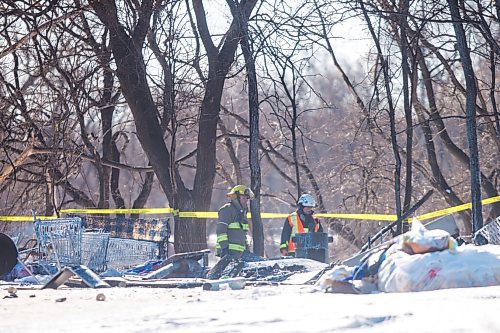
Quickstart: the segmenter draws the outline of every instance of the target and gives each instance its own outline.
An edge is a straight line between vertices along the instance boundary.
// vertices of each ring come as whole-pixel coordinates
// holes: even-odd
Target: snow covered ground
[[[8,298],[7,286],[3,285],[0,292],[0,333],[33,332],[288,332],[436,332],[500,332],[500,317],[498,310],[500,303],[500,286],[476,288],[450,289],[425,292],[403,293],[380,293],[360,295],[335,294],[319,292],[310,286],[285,285],[273,286],[248,286],[242,290],[205,291],[200,287],[185,289],[146,288],[142,287],[125,288],[91,289],[62,287],[57,290],[17,290],[17,298]],[[107,298],[103,301],[97,301],[95,296],[102,292]]]

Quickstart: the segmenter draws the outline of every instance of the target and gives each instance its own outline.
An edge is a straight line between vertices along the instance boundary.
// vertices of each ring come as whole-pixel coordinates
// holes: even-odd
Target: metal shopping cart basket
[[[156,242],[142,241],[130,239],[114,238],[110,238],[107,254],[107,262],[108,266],[119,270],[126,269],[150,260],[158,260],[160,255],[160,243]]]
[[[61,218],[46,220],[35,219],[34,226],[38,245],[39,259],[39,264],[45,267],[56,264],[58,269],[64,266],[81,265],[82,253],[82,220],[78,217],[72,218]]]
[[[477,231],[474,237],[475,243],[478,245],[491,244],[500,245],[500,216],[493,220]]]
[[[97,230],[90,229],[92,230],[85,230],[82,235],[82,264],[85,265],[92,270],[96,272],[104,272],[107,268],[107,254],[110,237],[110,233],[105,232],[101,229],[95,229]]]

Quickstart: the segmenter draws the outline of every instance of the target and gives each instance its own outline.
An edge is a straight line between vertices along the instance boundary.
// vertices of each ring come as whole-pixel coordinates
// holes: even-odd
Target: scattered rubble
[[[111,286],[104,281],[95,273],[85,266],[81,265],[77,265],[79,266],[65,267],[52,277],[41,289],[47,289],[45,288],[56,289],[63,284],[65,284],[72,277],[76,275],[80,279],[82,283],[91,288],[107,288]]]
[[[239,277],[241,278],[231,278],[216,280],[212,280],[203,284],[203,290],[209,291],[216,291],[224,289],[228,289],[237,290],[244,289],[246,285],[246,280],[247,279]]]
[[[353,294],[364,294],[378,291],[391,292],[417,291],[461,287],[500,285],[500,246],[495,244],[498,240],[497,230],[499,230],[500,218],[476,234],[479,241],[490,244],[484,246],[464,245],[459,247],[453,236],[448,232],[440,229],[428,230],[417,221],[412,222],[412,230],[387,242],[366,251],[347,264],[328,264],[317,260],[288,257],[265,259],[248,252],[238,259],[228,256],[221,259],[210,270],[208,266],[208,249],[200,251],[176,254],[163,260],[149,261],[121,272],[111,266],[99,275],[87,266],[81,265],[64,265],[58,269],[54,266],[46,264],[34,274],[31,269],[37,265],[21,265],[18,271],[26,271],[27,276],[17,280],[18,284],[33,283],[42,286],[37,289],[56,289],[62,286],[85,288],[133,287],[174,288],[190,288],[201,287],[206,291],[216,291],[226,289],[239,290],[249,286],[288,284],[294,285],[309,285],[326,292]],[[19,287],[9,286],[7,298],[15,298]],[[11,248],[13,244],[4,236],[0,241],[0,246]],[[107,298],[102,292],[96,295],[96,301],[103,301]],[[41,275],[55,269],[55,273],[48,275]],[[60,298],[55,302],[64,302],[66,298]],[[9,251],[9,262],[8,267],[12,265]],[[0,254],[6,257],[5,251]]]
[[[434,230],[427,230],[418,220],[414,220],[410,231],[368,251],[356,266],[339,265],[326,272],[316,285],[322,290],[327,292],[350,293],[370,293],[375,291],[390,292],[405,292],[500,285],[500,246],[492,244],[477,246],[470,244],[458,246],[457,241],[446,231],[438,229]],[[490,225],[489,230],[495,228]]]

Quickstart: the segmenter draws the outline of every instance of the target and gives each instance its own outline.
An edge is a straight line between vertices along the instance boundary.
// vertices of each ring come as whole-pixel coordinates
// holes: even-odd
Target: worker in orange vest
[[[316,201],[312,195],[308,194],[302,194],[297,203],[298,207],[296,211],[288,215],[283,227],[281,238],[280,251],[283,256],[295,256],[295,243],[291,241],[294,234],[312,232],[323,232],[323,228],[318,218],[315,218],[313,208],[316,207]]]

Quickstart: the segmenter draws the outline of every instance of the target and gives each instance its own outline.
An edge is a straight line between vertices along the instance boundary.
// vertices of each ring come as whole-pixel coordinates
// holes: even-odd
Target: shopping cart
[[[86,266],[92,270],[96,272],[104,272],[107,268],[107,254],[110,237],[110,233],[104,232],[101,228],[96,230],[85,230],[82,235],[82,264]]]
[[[49,266],[57,265],[58,270],[64,266],[81,265],[82,253],[82,235],[83,231],[81,218],[76,217],[70,218],[61,218],[46,220],[35,219],[34,225],[38,246],[39,264],[43,266],[50,273]]]
[[[493,220],[477,231],[474,237],[474,240],[477,245],[491,244],[500,245],[500,216]]]
[[[156,242],[143,241],[130,239],[116,238],[110,238],[107,254],[107,260],[108,266],[120,270],[127,269],[136,265],[141,264],[150,260],[160,260],[160,243]]]

